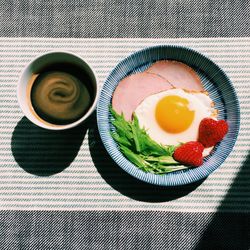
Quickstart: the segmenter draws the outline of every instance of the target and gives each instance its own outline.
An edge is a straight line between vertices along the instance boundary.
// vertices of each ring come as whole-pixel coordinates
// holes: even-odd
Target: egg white
[[[150,96],[144,99],[136,109],[135,113],[138,118],[140,126],[146,129],[150,137],[157,142],[166,145],[177,145],[181,142],[184,143],[190,141],[197,141],[199,125],[202,119],[208,117],[214,117],[215,110],[213,107],[213,102],[209,96],[204,93],[200,92],[196,93],[187,92],[181,89],[172,89],[170,90],[164,91]],[[157,122],[155,116],[155,110],[158,102],[164,97],[170,95],[176,95],[183,98],[187,99],[189,102],[189,109],[195,111],[194,119],[192,123],[188,129],[180,133],[170,133],[163,130]]]

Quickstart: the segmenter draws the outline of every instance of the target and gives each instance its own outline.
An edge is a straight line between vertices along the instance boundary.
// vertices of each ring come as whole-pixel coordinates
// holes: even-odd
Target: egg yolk
[[[194,111],[189,109],[188,104],[189,106],[189,102],[187,99],[180,97],[176,95],[169,95],[171,96],[166,96],[159,101],[156,106],[155,113],[156,120],[162,129],[163,129],[167,132],[172,133],[179,133],[184,131],[189,128],[192,123],[194,119],[195,112]]]

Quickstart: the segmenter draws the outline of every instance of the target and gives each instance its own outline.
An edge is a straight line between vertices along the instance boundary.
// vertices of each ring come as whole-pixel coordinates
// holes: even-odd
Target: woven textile
[[[0,35],[11,37],[77,37],[114,37],[150,37],[154,38],[185,37],[238,37],[249,36],[250,31],[249,20],[250,5],[248,0],[240,0],[236,1],[228,0],[204,0],[200,1],[194,0],[102,0],[73,0],[69,1],[61,0],[54,1],[42,0],[38,1],[30,0],[7,0],[0,3]]]
[[[59,250],[72,249],[104,250],[109,249],[114,250],[121,249],[123,250],[136,249],[146,250],[151,249],[164,250],[168,249],[203,250],[205,249],[248,250],[250,245],[249,239],[250,225],[249,216],[246,214],[220,213],[215,216],[211,213],[188,213],[145,211],[87,211],[83,212],[79,211],[72,212],[62,211],[7,211],[5,212],[0,212],[0,239],[1,249],[13,250],[26,249],[38,250],[43,249],[55,249]]]
[[[0,209],[45,210],[142,210],[197,212],[233,211],[250,212],[250,194],[249,181],[250,177],[249,160],[249,140],[250,114],[249,110],[250,92],[250,42],[248,38],[214,39],[112,39],[45,39],[31,38],[21,39],[1,38],[0,43],[0,98],[0,138],[1,142],[0,149],[1,162],[0,175]],[[191,185],[177,188],[161,188],[140,182],[123,172],[110,158],[102,145],[97,131],[95,113],[87,123],[74,129],[57,133],[41,129],[30,123],[23,115],[18,105],[16,97],[16,86],[19,74],[25,65],[38,54],[51,50],[58,49],[70,50],[85,58],[95,69],[102,85],[110,70],[123,58],[133,52],[144,47],[159,44],[178,44],[193,48],[209,57],[225,70],[235,87],[239,98],[241,109],[241,127],[239,137],[234,149],[223,165],[205,180]]]

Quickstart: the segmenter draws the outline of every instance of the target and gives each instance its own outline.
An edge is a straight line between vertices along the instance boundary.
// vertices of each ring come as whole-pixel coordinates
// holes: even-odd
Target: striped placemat
[[[217,210],[250,212],[250,168],[249,164],[250,116],[250,38],[244,38],[148,39],[63,39],[41,38],[0,38],[0,186],[0,210],[13,210],[17,209],[28,210],[156,210],[169,211],[212,212]],[[237,142],[233,151],[222,166],[202,182],[178,188],[162,188],[142,183],[129,176],[113,163],[103,147],[99,137],[94,116],[84,125],[70,131],[58,133],[40,129],[30,123],[23,115],[18,105],[16,95],[16,86],[19,75],[24,66],[38,54],[57,49],[67,50],[77,53],[88,61],[96,71],[102,85],[112,68],[123,58],[135,51],[149,46],[160,44],[176,44],[190,47],[206,55],[223,68],[233,82],[239,98],[241,110],[241,127]]]

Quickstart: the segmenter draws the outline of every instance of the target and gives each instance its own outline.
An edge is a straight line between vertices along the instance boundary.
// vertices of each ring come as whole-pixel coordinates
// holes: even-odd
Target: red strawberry
[[[199,130],[198,141],[203,144],[203,145],[205,148],[214,146],[224,138],[228,131],[228,125],[226,121],[225,120],[221,120],[217,121],[213,119],[209,118],[204,118],[201,122],[199,126]]]
[[[202,165],[203,161],[203,157],[202,155],[204,148],[202,144],[198,142],[192,141],[184,144],[183,144],[176,149],[173,155],[174,159],[179,162],[185,165],[188,165],[196,167]]]

